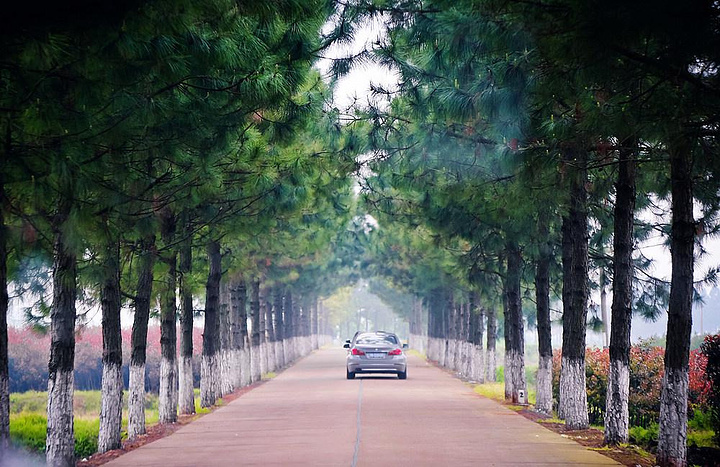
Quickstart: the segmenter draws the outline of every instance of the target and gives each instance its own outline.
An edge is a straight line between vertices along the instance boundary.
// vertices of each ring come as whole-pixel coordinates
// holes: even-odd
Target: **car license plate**
[[[381,353],[374,352],[376,353],[370,352],[368,353],[367,354],[368,358],[373,359],[381,359],[385,357],[385,354],[380,352]]]

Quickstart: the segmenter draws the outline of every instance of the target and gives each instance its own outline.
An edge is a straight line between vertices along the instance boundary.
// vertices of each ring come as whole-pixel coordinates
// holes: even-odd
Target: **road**
[[[345,380],[344,349],[322,349],[306,357],[271,380],[225,406],[190,423],[171,435],[123,455],[106,465],[119,467],[166,466],[244,466],[248,465],[367,466],[493,466],[618,465],[614,461],[560,436],[492,401],[474,394],[469,386],[417,357],[410,356],[407,380],[401,381],[392,376],[359,376],[354,380]]]

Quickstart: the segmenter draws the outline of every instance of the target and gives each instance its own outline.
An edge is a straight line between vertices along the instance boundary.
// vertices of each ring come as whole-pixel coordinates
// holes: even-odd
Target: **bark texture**
[[[562,152],[570,183],[570,192],[569,209],[562,222],[563,302],[563,345],[562,349],[563,361],[560,378],[559,417],[566,420],[566,426],[571,429],[586,429],[589,425],[587,406],[585,372],[586,327],[588,290],[588,239],[587,216],[587,194],[586,190],[587,174],[586,165],[587,153],[574,145],[570,145]]]
[[[672,270],[665,356],[665,372],[661,398],[657,461],[662,466],[684,466],[687,462],[686,435],[687,425],[688,369],[690,338],[692,323],[692,309],[694,258],[693,254],[696,229],[693,214],[692,158],[690,145],[683,136],[671,142],[670,155],[672,194],[672,215],[671,252]]]
[[[511,241],[506,244],[507,268],[505,282],[505,303],[506,307],[505,320],[506,348],[505,398],[517,404],[519,391],[526,393],[526,388],[524,366],[524,327],[521,302],[521,293],[520,289],[522,260],[520,251],[516,243]]]
[[[176,302],[177,266],[177,254],[173,244],[175,235],[176,221],[174,214],[166,207],[161,216],[161,236],[166,250],[162,256],[162,260],[167,266],[166,275],[161,283],[160,297],[161,315],[161,363],[159,397],[159,423],[174,423],[177,419],[178,382],[176,353],[177,349]]]
[[[535,282],[537,323],[539,359],[539,364],[536,382],[536,411],[546,414],[551,414],[553,407],[552,384],[552,345],[550,311],[550,287],[549,274],[551,254],[551,247],[549,241],[549,231],[546,213],[540,213],[538,220],[538,234],[541,241],[539,247],[539,255],[536,266]]]
[[[97,451],[101,453],[121,447],[122,403],[123,382],[122,377],[122,338],[120,317],[121,313],[120,268],[120,246],[118,241],[111,241],[106,250],[104,269],[104,282],[101,292],[103,349],[102,365],[103,364],[100,419]]]
[[[3,175],[0,173],[0,464],[2,464],[3,455],[8,449],[10,440],[9,435],[9,415],[10,411],[9,402],[9,375],[8,352],[7,314],[9,302],[7,285],[7,232],[4,219],[4,184]]]
[[[218,319],[220,300],[221,263],[220,244],[216,241],[210,241],[207,248],[208,259],[210,264],[206,287],[205,318],[203,340],[203,353],[201,375],[201,407],[211,407],[217,400],[220,387],[220,374],[217,355],[219,340],[219,328]]]
[[[194,395],[194,380],[192,366],[193,344],[193,302],[192,291],[189,284],[190,276],[192,269],[192,248],[191,237],[192,229],[190,225],[188,213],[183,213],[183,240],[179,254],[179,268],[180,318],[180,326],[181,330],[180,343],[179,388],[178,404],[180,414],[195,414]]]
[[[145,364],[139,364],[131,362],[129,373],[128,410],[128,438],[132,439],[138,436],[145,434],[145,413],[144,409],[145,393]]]
[[[611,307],[610,370],[608,377],[604,438],[607,444],[627,443],[629,435],[629,413],[628,408],[629,386],[629,368],[631,337],[633,268],[632,260],[633,246],[633,231],[636,194],[635,179],[635,163],[632,159],[634,153],[629,149],[622,149],[619,154],[619,171],[616,186],[616,196],[614,214],[614,225],[613,248],[614,252],[613,271],[613,298]]]
[[[495,311],[491,306],[487,310],[487,323],[486,368],[485,374],[486,376],[486,381],[492,382],[496,381],[496,348],[497,328],[497,324]]]
[[[74,466],[74,429],[73,406],[74,383],[73,376],[75,349],[76,294],[77,288],[77,260],[75,254],[68,248],[63,228],[58,228],[54,238],[53,301],[51,312],[51,347],[49,365],[46,452],[46,461],[49,466]],[[69,205],[61,207],[60,212],[67,218],[70,210]],[[56,224],[61,227],[64,222],[60,221]]]
[[[149,319],[153,280],[153,269],[156,255],[154,250],[155,244],[155,238],[153,234],[140,241],[140,268],[138,275],[134,307],[135,311],[131,338],[132,344],[129,385],[128,410],[128,438],[133,438],[146,433],[144,408],[145,392],[145,369],[148,325]]]

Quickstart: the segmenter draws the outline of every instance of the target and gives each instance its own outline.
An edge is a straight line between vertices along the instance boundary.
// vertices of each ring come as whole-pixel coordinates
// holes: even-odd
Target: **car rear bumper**
[[[361,361],[349,361],[347,365],[347,369],[349,372],[360,373],[391,373],[406,372],[406,361],[383,362]]]

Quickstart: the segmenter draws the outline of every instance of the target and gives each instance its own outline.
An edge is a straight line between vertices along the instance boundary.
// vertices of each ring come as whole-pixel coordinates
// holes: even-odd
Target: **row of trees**
[[[367,110],[369,146],[376,152],[364,188],[368,205],[383,227],[393,222],[402,231],[384,254],[398,256],[397,267],[384,271],[395,284],[425,297],[430,313],[430,336],[442,338],[441,354],[459,338],[475,344],[479,328],[470,317],[501,306],[504,313],[506,397],[514,399],[524,386],[522,297],[535,303],[540,346],[539,409],[551,409],[550,297],[554,294],[562,300],[563,343],[558,412],[570,429],[588,427],[584,358],[590,287],[612,290],[609,387],[605,423],[605,440],[611,444],[627,441],[630,326],[633,310],[653,314],[667,310],[669,316],[657,461],[662,465],[685,465],[689,345],[695,259],[703,253],[701,239],[717,231],[718,190],[719,40],[717,2],[589,2],[570,0],[548,2],[436,1],[415,2],[351,2],[343,12],[351,18],[381,18],[386,26],[384,38],[366,52],[347,60],[375,58],[398,75],[398,89],[376,89],[377,95],[388,97],[388,106]],[[672,278],[669,285],[647,274],[648,261],[635,247],[654,230],[666,234],[672,255]],[[422,255],[428,255],[428,242],[411,251],[402,251],[421,230],[448,253],[422,270]],[[434,274],[430,284],[444,284],[438,270],[452,279],[454,293],[435,293],[420,280]],[[638,215],[644,210],[669,211],[666,224],[645,224]],[[714,280],[714,270],[704,279]]]
[[[201,390],[202,406],[212,405],[217,398],[318,346],[317,335],[325,332],[319,298],[348,279],[347,261],[337,254],[354,203],[348,174],[354,170],[352,141],[343,139],[335,112],[326,109],[327,89],[311,62],[338,34],[323,37],[319,31],[335,9],[331,1],[288,1],[254,5],[221,0],[206,2],[160,0],[93,5],[83,1],[48,5],[43,11],[17,4],[13,22],[1,31],[0,175],[0,443],[7,447],[9,422],[6,315],[10,282],[25,299],[34,291],[38,302],[33,319],[49,322],[51,335],[48,392],[47,465],[73,465],[73,376],[77,303],[98,302],[102,310],[103,366],[99,451],[120,447],[123,381],[120,312],[125,305],[133,308],[128,409],[130,437],[143,433],[146,349],[149,317],[157,313],[161,324],[160,423],[170,423],[193,410],[193,317],[202,310],[204,321]],[[50,270],[50,284],[42,284],[43,273]]]

